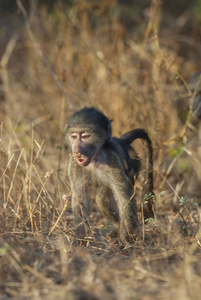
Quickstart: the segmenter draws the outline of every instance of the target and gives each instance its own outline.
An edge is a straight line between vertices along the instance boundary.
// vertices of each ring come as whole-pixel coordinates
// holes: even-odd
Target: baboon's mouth
[[[79,165],[81,165],[86,166],[88,162],[88,157],[83,155],[79,156],[81,157],[77,157],[77,161]]]
[[[74,161],[80,165],[81,166],[87,166],[90,162],[90,161],[89,157],[85,156],[86,155],[79,153],[81,152],[73,152],[72,154]]]

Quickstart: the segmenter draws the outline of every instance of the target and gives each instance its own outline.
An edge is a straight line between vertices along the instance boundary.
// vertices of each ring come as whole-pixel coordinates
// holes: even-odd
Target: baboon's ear
[[[112,138],[112,128],[111,124],[113,120],[112,118],[110,121],[109,119],[108,130],[109,138]]]

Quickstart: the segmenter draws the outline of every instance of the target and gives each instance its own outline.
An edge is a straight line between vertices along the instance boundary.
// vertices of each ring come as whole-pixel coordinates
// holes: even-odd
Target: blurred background
[[[1,146],[8,157],[1,168],[6,167],[6,163],[14,153],[16,160],[22,148],[26,149],[21,160],[32,147],[39,149],[36,144],[31,142],[33,135],[39,146],[43,142],[44,156],[41,162],[43,172],[54,170],[54,175],[63,170],[66,160],[63,150],[63,134],[66,120],[72,112],[84,106],[96,106],[113,119],[113,133],[118,136],[127,131],[139,127],[144,127],[149,132],[154,144],[155,189],[162,189],[166,178],[174,188],[184,189],[183,193],[186,198],[189,192],[193,194],[194,187],[188,187],[195,170],[199,163],[198,146],[193,140],[197,141],[199,122],[193,124],[189,105],[193,100],[193,91],[188,84],[195,72],[201,70],[201,0],[170,2],[164,1],[39,1],[12,1],[0,0],[0,46],[1,68],[0,94]]]
[[[0,0],[0,196],[1,232],[23,232],[23,238],[30,231],[35,235],[41,233],[53,231],[59,228],[63,233],[66,228],[66,220],[61,213],[63,208],[69,208],[68,196],[70,189],[66,173],[68,162],[68,154],[65,148],[64,137],[66,120],[71,113],[85,106],[96,106],[113,120],[113,135],[119,136],[129,130],[140,127],[145,128],[153,141],[154,153],[154,182],[157,200],[156,211],[158,220],[166,220],[167,227],[171,225],[169,218],[175,214],[177,223],[186,225],[190,218],[197,224],[198,214],[193,211],[192,205],[201,203],[201,149],[201,131],[199,107],[200,102],[201,38],[201,0],[177,0],[173,1],[147,0],[105,0],[101,1],[79,0],[48,1]],[[190,204],[190,212],[183,209],[183,215],[179,210],[183,204]],[[68,209],[66,218],[70,216]]]

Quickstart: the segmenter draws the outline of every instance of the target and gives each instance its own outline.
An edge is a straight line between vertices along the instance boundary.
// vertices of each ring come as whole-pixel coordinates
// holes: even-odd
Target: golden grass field
[[[191,112],[192,96],[187,83],[193,73],[201,69],[200,50],[200,20],[193,9],[187,9],[175,16],[163,8],[159,0],[147,1],[147,5],[140,6],[140,0],[126,6],[115,1],[79,1],[66,5],[58,2],[48,8],[44,5],[36,6],[34,1],[24,7],[22,1],[17,1],[16,10],[3,15],[0,19],[0,299],[65,299],[69,300],[114,299],[145,300],[156,299],[199,300],[201,296],[201,249],[200,212],[201,197],[191,198],[188,194],[188,185],[195,168],[196,147],[191,149],[191,140],[197,136],[198,125],[191,124]],[[69,115],[84,106],[96,106],[113,120],[113,135],[118,136],[134,128],[142,127],[148,131],[153,142],[154,152],[154,182],[156,198],[155,212],[156,220],[145,226],[143,238],[136,241],[132,247],[122,247],[114,225],[101,216],[94,203],[91,213],[92,224],[91,235],[83,241],[77,239],[74,233],[73,218],[70,207],[70,187],[67,175],[68,154],[64,139],[66,121]],[[139,142],[137,149],[143,155],[143,150]],[[141,189],[143,183],[137,182],[137,190]],[[94,199],[94,190],[90,196],[93,205]]]

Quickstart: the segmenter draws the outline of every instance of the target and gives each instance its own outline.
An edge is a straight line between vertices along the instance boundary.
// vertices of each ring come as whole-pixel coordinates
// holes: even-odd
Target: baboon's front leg
[[[89,199],[86,197],[85,182],[83,175],[82,169],[76,165],[75,164],[72,158],[71,158],[68,171],[71,186],[72,192],[71,203],[72,211],[74,216],[75,222],[75,231],[78,236],[78,237],[82,238],[86,236],[87,235],[88,221],[89,223],[88,216],[89,218],[90,204]]]

